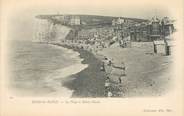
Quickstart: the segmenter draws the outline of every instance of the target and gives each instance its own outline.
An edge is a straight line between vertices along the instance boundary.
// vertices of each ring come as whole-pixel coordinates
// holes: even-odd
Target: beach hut
[[[162,54],[165,55],[166,53],[166,44],[164,40],[155,40],[154,42],[153,40],[154,49],[154,53],[158,54]]]
[[[176,42],[174,38],[176,35],[176,33],[172,33],[171,35],[165,37],[166,41],[165,40],[166,44],[166,55],[171,55],[173,51],[173,48],[176,44]]]
[[[176,44],[175,41],[171,40],[167,40],[165,41],[166,43],[166,55],[172,55],[173,49],[173,48],[175,45]]]
[[[156,40],[158,41],[153,41],[154,47],[154,53],[158,54],[167,55],[171,55],[172,54],[172,50],[174,45],[172,40]]]

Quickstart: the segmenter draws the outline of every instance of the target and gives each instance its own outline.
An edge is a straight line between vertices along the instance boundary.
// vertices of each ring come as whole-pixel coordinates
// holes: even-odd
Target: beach
[[[83,63],[88,63],[90,67],[70,77],[75,79],[72,81],[68,81],[66,84],[67,87],[74,89],[73,97],[105,97],[105,88],[104,84],[107,76],[106,76],[105,72],[100,71],[100,67],[103,60],[103,56],[111,59],[113,64],[119,66],[123,61],[125,64],[125,76],[120,76],[122,70],[117,68],[113,68],[110,75],[111,91],[113,95],[112,97],[143,97],[160,96],[165,95],[172,86],[173,78],[172,70],[173,60],[173,55],[168,56],[159,54],[155,54],[153,51],[153,42],[132,42],[131,47],[127,48],[121,48],[116,44],[108,48],[105,48],[101,50],[97,51],[97,53],[87,51],[79,48],[75,48],[67,46],[63,46],[77,51],[81,54],[80,57],[84,59]],[[122,82],[119,84],[119,76]],[[86,55],[86,53],[91,55]]]
[[[70,89],[74,90],[72,97],[105,97],[105,86],[104,86],[106,78],[106,72],[100,71],[100,67],[103,61],[103,56],[108,57],[106,58],[112,59],[113,65],[118,65],[124,62],[126,68],[125,72],[125,76],[121,76],[121,83],[119,83],[119,79],[121,70],[117,68],[112,68],[112,71],[109,77],[110,77],[112,97],[143,97],[159,96],[163,95],[168,92],[168,90],[171,86],[172,75],[171,71],[172,69],[171,67],[173,62],[172,57],[174,56],[166,56],[159,54],[153,54],[153,46],[152,42],[132,42],[132,46],[129,48],[122,48],[118,46],[118,44],[112,46],[108,48],[104,48],[103,50],[98,51],[94,55],[94,52],[90,52],[86,50],[71,46],[67,45],[60,45],[66,48],[71,49],[80,53],[80,57],[84,59],[81,63],[88,64],[88,68],[87,68],[76,74],[71,76],[64,81],[63,85]]]
[[[107,48],[103,50],[98,53],[113,59],[114,64],[119,64],[122,62],[126,63],[125,64],[126,70],[125,69],[126,74],[127,75],[122,77],[122,82],[120,87],[122,91],[121,97],[143,97],[160,96],[166,94],[172,85],[173,75],[172,73],[173,55],[167,56],[153,53],[153,43],[151,42],[132,42],[132,46],[129,48],[121,48],[117,46],[113,46],[109,48]],[[119,73],[115,70],[111,72],[113,73],[111,79],[114,83],[118,83],[118,76],[115,74]]]
[[[64,86],[74,91],[72,95],[72,97],[93,97],[91,98],[100,97],[105,97],[105,93],[104,95],[105,89],[104,85],[105,79],[106,77],[104,72],[100,71],[101,62],[103,62],[95,56],[95,55],[88,51],[81,49],[75,48],[71,48],[73,47],[67,46],[61,45],[61,46],[66,48],[71,49],[80,53],[80,57],[84,59],[82,62],[84,64],[88,64],[88,67],[80,72],[76,74],[72,75],[64,80],[63,83]]]
[[[121,83],[119,83],[120,70],[116,68],[112,68],[112,71],[110,75],[111,91],[113,95],[112,97],[129,97],[152,96],[160,96],[166,93],[170,87],[170,82],[172,74],[170,73],[172,62],[172,56],[164,56],[153,53],[153,47],[151,42],[147,42],[143,43],[139,42],[140,43],[132,43],[132,46],[129,48],[122,48],[117,45],[116,44],[108,48],[105,48],[95,53],[87,50],[58,43],[52,44],[47,44],[35,43],[32,45],[23,43],[26,48],[22,49],[20,44],[18,51],[15,52],[19,54],[14,56],[14,68],[12,71],[14,75],[11,81],[13,87],[16,91],[16,93],[20,93],[21,95],[30,96],[38,92],[37,96],[54,96],[63,97],[86,98],[84,97],[93,98],[101,98],[106,97],[105,90],[105,82],[107,78],[106,72],[100,70],[101,65],[103,61],[104,56],[112,60],[113,65],[118,65],[122,62],[126,63],[125,64],[126,69],[125,71],[126,75],[121,77]]]

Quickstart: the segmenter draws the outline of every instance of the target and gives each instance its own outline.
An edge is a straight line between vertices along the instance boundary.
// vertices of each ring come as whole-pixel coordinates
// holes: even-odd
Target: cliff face
[[[65,39],[68,34],[69,34],[71,30],[72,29],[68,27],[60,24],[54,24],[51,20],[43,19],[35,19],[34,28],[34,36],[33,41],[36,42],[48,42],[46,43],[55,42],[59,42]]]
[[[53,26],[56,28],[52,31],[56,32],[54,33],[55,35],[55,40],[56,42],[60,42],[62,40],[66,39],[66,38],[70,33],[71,32],[71,28],[68,27],[63,25],[61,25],[57,24]]]

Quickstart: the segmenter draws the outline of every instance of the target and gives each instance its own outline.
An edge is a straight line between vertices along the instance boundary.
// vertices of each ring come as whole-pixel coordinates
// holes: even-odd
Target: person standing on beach
[[[100,68],[101,71],[105,71],[105,63],[103,61]]]
[[[105,63],[105,71],[107,76],[110,76],[112,71],[112,61],[109,59],[107,59]]]
[[[107,76],[105,82],[105,96],[107,96],[108,98],[109,94],[109,93],[111,90],[110,78]]]
[[[125,68],[125,63],[123,61],[121,64],[122,70],[122,74],[120,75],[125,76],[126,75],[125,72],[126,66]]]
[[[122,82],[122,76],[126,76],[125,71],[125,65],[123,61],[121,64],[121,69],[122,69],[120,77],[118,78],[120,85]]]
[[[110,86],[110,78],[108,76],[105,81],[105,89],[108,90],[109,90]]]
[[[113,95],[111,91],[109,91],[108,90],[107,97],[112,97]]]
[[[121,75],[118,79],[120,84],[122,83]]]

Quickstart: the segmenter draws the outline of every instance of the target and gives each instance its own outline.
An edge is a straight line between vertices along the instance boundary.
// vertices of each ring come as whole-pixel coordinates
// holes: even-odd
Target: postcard
[[[0,85],[1,103],[0,116],[94,116],[98,115],[107,116],[161,116],[165,115],[170,116],[184,116],[183,71],[183,11],[183,0],[137,0],[139,1],[131,0],[41,0],[37,1],[31,0],[1,0],[0,20],[1,34],[1,66],[0,70],[1,78]]]

